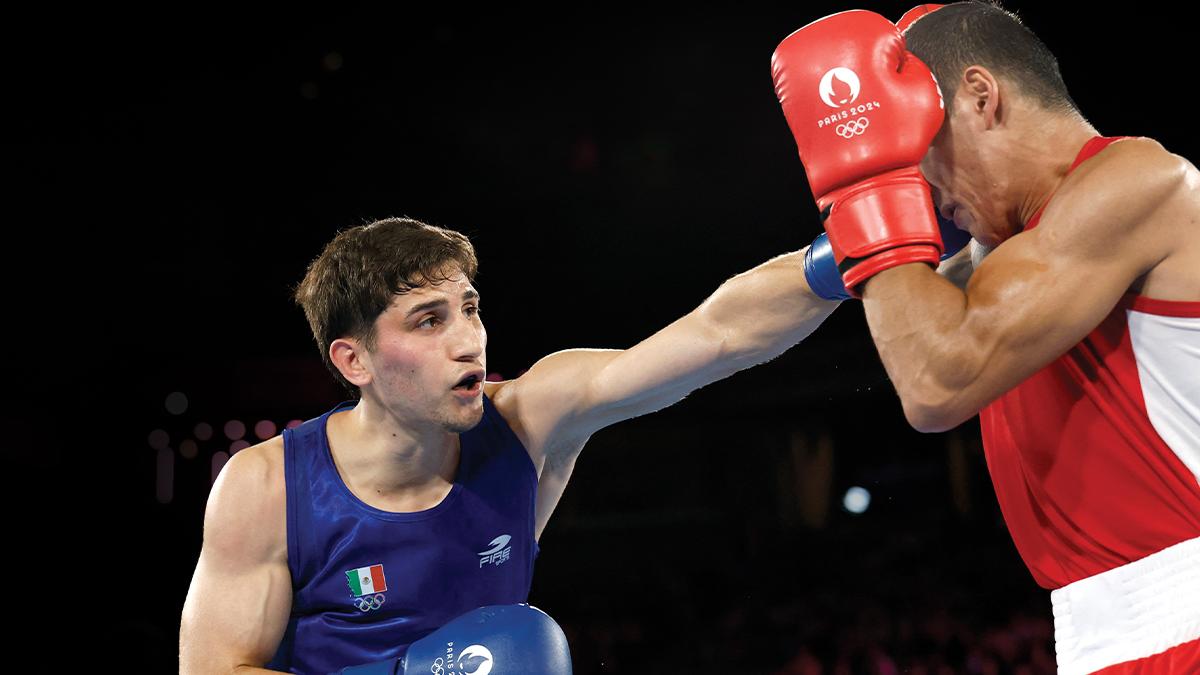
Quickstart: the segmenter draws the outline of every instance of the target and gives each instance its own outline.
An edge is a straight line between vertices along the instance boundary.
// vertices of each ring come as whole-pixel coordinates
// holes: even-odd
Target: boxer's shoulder
[[[1116,150],[1126,145],[1118,157],[1126,171],[1123,196],[1144,202],[1144,214],[1133,223],[1139,248],[1147,256],[1149,264],[1144,272],[1130,287],[1130,291],[1147,297],[1161,300],[1193,302],[1200,296],[1200,246],[1196,224],[1200,219],[1200,173],[1188,159],[1170,152],[1152,139],[1136,138],[1111,144],[1109,148]],[[1122,253],[1128,255],[1128,247]]]
[[[1047,206],[1037,232],[1038,244],[1050,250],[1072,251],[1072,259],[1081,258],[1093,263],[1108,260],[1130,278],[1129,291],[1161,299],[1193,299],[1199,282],[1194,271],[1200,258],[1200,248],[1189,231],[1200,212],[1200,175],[1188,160],[1171,152],[1152,139],[1139,137],[1114,141],[1080,164],[1066,179]]]
[[[282,435],[277,435],[267,440],[244,449],[235,454],[226,465],[226,470],[233,469],[259,483],[260,487],[269,487],[276,486],[282,491],[284,479],[284,444]]]
[[[1087,191],[1100,198],[1093,200],[1117,217],[1117,223],[1138,230],[1140,236],[1159,241],[1164,255],[1174,248],[1178,238],[1178,227],[1194,220],[1199,205],[1196,187],[1200,182],[1200,174],[1186,158],[1171,152],[1152,138],[1136,137],[1112,143],[1098,154],[1089,174],[1084,174]],[[1080,168],[1086,167],[1090,162],[1085,162]]]
[[[1170,152],[1154,139],[1143,137],[1131,137],[1112,142],[1087,161],[1081,163],[1068,179],[1068,183],[1083,186],[1090,190],[1099,187],[1113,188],[1116,193],[1126,194],[1133,189],[1166,188],[1178,183],[1184,176],[1190,165],[1185,159]]]
[[[205,543],[244,552],[255,557],[286,558],[286,498],[282,435],[268,440],[240,451],[233,456],[222,469],[209,497],[205,520]]]
[[[1115,231],[1141,229],[1153,223],[1152,214],[1175,202],[1186,198],[1190,171],[1195,171],[1185,159],[1168,151],[1154,139],[1137,137],[1113,142],[1071,172],[1046,208],[1044,222],[1070,227],[1073,222],[1086,227],[1090,234],[1096,234],[1096,225]]]

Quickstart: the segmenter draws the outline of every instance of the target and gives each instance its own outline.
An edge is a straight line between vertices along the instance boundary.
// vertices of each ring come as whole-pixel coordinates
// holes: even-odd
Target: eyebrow
[[[405,318],[411,317],[415,314],[448,304],[445,299],[436,299],[419,304],[409,309],[405,314]],[[473,289],[464,292],[462,296],[462,300],[480,299],[479,293]]]

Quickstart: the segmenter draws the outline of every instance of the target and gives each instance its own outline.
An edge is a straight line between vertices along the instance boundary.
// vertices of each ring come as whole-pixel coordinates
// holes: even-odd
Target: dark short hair
[[[1017,85],[1024,94],[1048,109],[1058,112],[1079,112],[1063,81],[1057,60],[1043,42],[1012,13],[1005,10],[998,3],[975,0],[947,5],[922,17],[909,27],[905,34],[907,49],[929,66],[939,83],[948,106],[953,99],[964,70],[971,65],[981,65]]]
[[[446,280],[450,274],[460,270],[472,283],[477,270],[477,261],[472,244],[463,234],[408,218],[387,218],[339,232],[309,266],[305,276],[295,290],[294,299],[303,309],[324,362],[336,379],[354,395],[359,395],[359,390],[344,378],[330,359],[329,348],[335,339],[349,337],[360,340],[369,351],[376,347],[375,319],[391,304],[394,295],[406,293],[421,286]]]

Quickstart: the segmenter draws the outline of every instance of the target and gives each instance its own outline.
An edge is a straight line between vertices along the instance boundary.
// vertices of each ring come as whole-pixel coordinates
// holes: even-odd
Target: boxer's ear
[[[980,116],[979,121],[983,123],[985,129],[992,129],[1003,121],[1001,84],[993,72],[982,66],[974,65],[965,68],[959,87],[958,95],[967,97],[972,112]],[[1005,82],[1009,88],[1005,93],[1012,91],[1013,86]]]

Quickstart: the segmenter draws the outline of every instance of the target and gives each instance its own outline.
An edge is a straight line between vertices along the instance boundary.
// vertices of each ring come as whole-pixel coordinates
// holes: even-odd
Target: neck
[[[1008,217],[1018,232],[1024,229],[1036,214],[1041,210],[1063,183],[1072,164],[1087,141],[1099,133],[1079,115],[1046,114],[1043,110],[1041,114],[1025,116],[1025,123],[1018,126],[1007,149],[1006,172],[1013,178],[1009,191],[1009,203],[1013,205]]]
[[[388,503],[396,510],[421,510],[439,502],[449,490],[457,471],[459,456],[459,434],[448,432],[437,424],[414,424],[401,419],[374,399],[364,396],[354,409],[330,415],[327,431],[334,462],[346,485],[364,501],[374,500]]]

